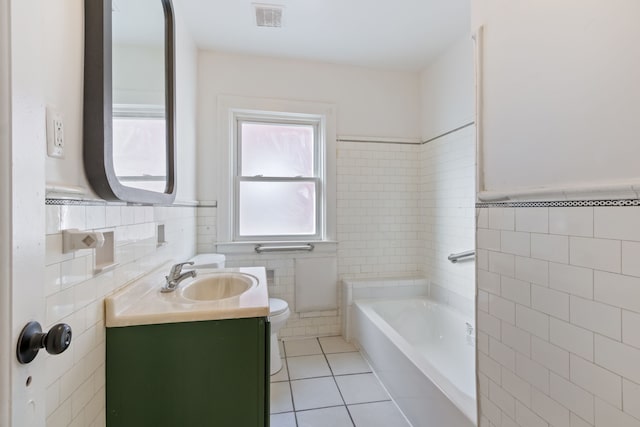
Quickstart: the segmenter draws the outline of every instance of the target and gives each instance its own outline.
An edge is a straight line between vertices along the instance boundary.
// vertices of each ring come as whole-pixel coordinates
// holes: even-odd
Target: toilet
[[[281,370],[282,364],[277,334],[278,332],[286,322],[290,315],[290,311],[287,302],[283,300],[275,298],[269,298],[269,321],[271,325],[270,357],[270,375],[274,375]]]

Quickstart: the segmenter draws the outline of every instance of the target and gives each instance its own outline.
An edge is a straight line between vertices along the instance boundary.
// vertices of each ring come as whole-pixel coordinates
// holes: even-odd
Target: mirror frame
[[[104,200],[112,201],[116,200],[134,203],[151,204],[171,204],[175,200],[176,194],[175,106],[175,69],[174,14],[171,0],[158,0],[164,9],[165,23],[165,85],[167,152],[167,181],[164,193],[156,192],[125,186],[118,179],[115,173],[113,161],[112,44],[112,0],[85,0],[84,98],[83,117],[83,158],[85,173],[93,190]]]

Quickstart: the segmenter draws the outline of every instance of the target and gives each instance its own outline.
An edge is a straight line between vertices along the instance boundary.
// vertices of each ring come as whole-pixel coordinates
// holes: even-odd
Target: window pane
[[[167,163],[166,154],[166,124],[164,118],[125,118],[113,117],[113,160],[115,173],[122,184],[131,187],[154,191],[164,192],[166,184],[166,167]]]
[[[316,204],[315,183],[311,182],[240,182],[239,195],[239,236],[248,236],[293,235],[314,235],[316,231],[315,219],[316,215]]]
[[[241,170],[240,175],[244,176],[291,177],[301,176],[306,177],[314,177],[314,128],[310,125],[267,124],[242,122],[241,127]]]

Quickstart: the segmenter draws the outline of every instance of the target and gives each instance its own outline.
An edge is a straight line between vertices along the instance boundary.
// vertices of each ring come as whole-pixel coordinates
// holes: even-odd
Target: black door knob
[[[38,322],[33,321],[28,323],[22,331],[18,339],[17,354],[18,361],[22,364],[26,364],[30,362],[34,359],[41,348],[45,348],[48,353],[53,354],[59,354],[63,352],[70,346],[72,335],[72,331],[70,326],[62,323],[54,325],[48,333],[43,333],[41,326]]]

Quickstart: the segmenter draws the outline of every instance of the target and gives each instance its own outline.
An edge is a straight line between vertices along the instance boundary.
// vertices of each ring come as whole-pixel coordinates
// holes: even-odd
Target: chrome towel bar
[[[260,254],[264,252],[278,252],[301,251],[311,251],[315,248],[313,244],[295,245],[284,246],[272,245],[273,246],[259,244],[255,246],[255,251]]]
[[[456,263],[460,260],[466,259],[470,259],[475,257],[475,251],[473,250],[470,250],[466,251],[457,253],[453,253],[448,256],[448,260],[452,262],[452,263]]]

